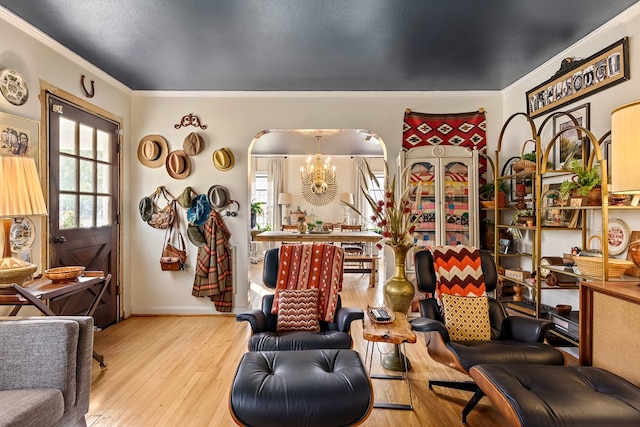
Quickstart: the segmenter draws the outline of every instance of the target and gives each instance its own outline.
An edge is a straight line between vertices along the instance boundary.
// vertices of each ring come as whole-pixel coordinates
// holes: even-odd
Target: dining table
[[[255,235],[255,241],[272,242],[299,242],[303,243],[326,242],[355,242],[374,243],[379,241],[383,238],[380,234],[372,231],[337,231],[313,231],[302,233],[295,231],[264,231]]]

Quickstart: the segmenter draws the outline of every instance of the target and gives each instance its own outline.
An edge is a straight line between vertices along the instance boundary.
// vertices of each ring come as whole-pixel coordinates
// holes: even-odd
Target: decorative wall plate
[[[10,237],[11,251],[14,253],[18,253],[31,247],[35,238],[35,228],[34,224],[30,218],[25,217],[20,219],[15,220],[10,229]]]
[[[629,243],[630,235],[631,233],[629,228],[623,220],[615,218],[609,218],[607,230],[609,255],[618,255],[625,251]]]
[[[15,105],[21,105],[25,104],[28,98],[28,90],[26,82],[20,73],[13,69],[5,68],[0,71],[0,91],[6,100]]]

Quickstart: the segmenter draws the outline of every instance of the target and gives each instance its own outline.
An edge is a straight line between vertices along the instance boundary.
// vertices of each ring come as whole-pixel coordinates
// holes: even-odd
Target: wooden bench
[[[344,264],[345,264],[343,271],[345,273],[370,273],[370,287],[375,287],[376,283],[377,274],[378,266],[378,255],[344,255]],[[358,268],[346,265],[346,264],[350,263],[368,263],[371,265],[368,267],[363,266]]]

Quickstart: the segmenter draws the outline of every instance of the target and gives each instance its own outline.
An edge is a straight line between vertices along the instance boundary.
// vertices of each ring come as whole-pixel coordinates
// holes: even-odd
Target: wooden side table
[[[407,319],[405,314],[396,312],[394,321],[390,323],[377,323],[371,320],[367,312],[365,313],[364,320],[363,337],[367,342],[367,348],[365,356],[365,364],[368,364],[369,377],[379,379],[406,380],[409,393],[409,404],[389,403],[384,402],[374,403],[374,408],[413,410],[410,379],[409,374],[410,364],[405,355],[405,343],[416,343],[417,339],[416,335]],[[392,368],[392,370],[399,370],[403,373],[399,375],[371,374],[371,369],[373,362],[373,354],[375,350],[377,342],[381,342],[394,344],[393,352],[384,357],[400,361],[401,369]]]

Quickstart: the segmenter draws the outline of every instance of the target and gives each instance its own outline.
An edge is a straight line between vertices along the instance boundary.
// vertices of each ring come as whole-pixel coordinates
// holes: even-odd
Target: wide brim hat
[[[232,169],[235,162],[233,152],[228,148],[225,147],[218,150],[214,151],[213,156],[213,161],[214,165],[218,170],[223,171],[227,171]]]
[[[187,155],[192,156],[196,155],[202,151],[203,145],[201,136],[194,132],[190,132],[185,138],[183,142],[183,149]]]
[[[142,138],[138,147],[138,160],[144,165],[151,168],[158,168],[165,164],[168,154],[168,145],[166,140],[160,135],[151,134]]]
[[[190,175],[191,170],[191,166],[189,156],[182,150],[175,150],[170,153],[167,157],[166,162],[166,168],[168,173],[172,178],[177,179],[183,179]]]
[[[218,210],[224,209],[228,205],[230,201],[230,195],[229,190],[225,187],[221,185],[215,185],[209,188],[208,197],[211,208]]]
[[[187,236],[190,242],[197,247],[202,247],[206,245],[206,240],[202,232],[198,226],[194,225],[189,225],[187,229]]]
[[[209,216],[211,208],[207,195],[202,194],[195,197],[192,201],[191,207],[187,211],[187,220],[190,224],[198,226],[204,224]]]

